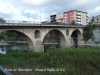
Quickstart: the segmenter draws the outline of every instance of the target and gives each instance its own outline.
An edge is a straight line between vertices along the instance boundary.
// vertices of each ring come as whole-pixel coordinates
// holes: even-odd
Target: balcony
[[[81,16],[81,13],[76,13],[77,16]]]
[[[77,19],[81,19],[81,16],[76,16]]]
[[[76,22],[81,22],[81,20],[80,19],[76,19]]]

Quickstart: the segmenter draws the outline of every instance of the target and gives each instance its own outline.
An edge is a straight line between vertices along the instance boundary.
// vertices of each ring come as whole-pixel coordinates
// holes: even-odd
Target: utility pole
[[[29,20],[29,14],[31,13],[28,13],[28,22]]]
[[[40,25],[41,23],[41,8],[40,10]]]

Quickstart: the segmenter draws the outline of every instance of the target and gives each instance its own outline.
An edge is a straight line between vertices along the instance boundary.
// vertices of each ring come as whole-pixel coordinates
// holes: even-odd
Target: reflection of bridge
[[[82,43],[83,35],[83,30],[84,26],[74,25],[56,24],[58,25],[52,24],[40,24],[35,22],[29,21],[9,21],[5,20],[5,22],[0,21],[0,32],[7,31],[9,30],[18,32],[25,37],[28,43],[30,49],[34,50],[35,51],[44,51],[44,45],[47,44],[53,44],[51,43],[56,44],[58,43],[53,41],[49,42],[45,42],[47,37],[51,37],[52,34],[52,38],[54,36],[56,36],[60,38],[59,42],[60,40],[60,47],[66,47],[73,46],[74,43],[75,45],[74,41],[77,41],[77,45],[78,44]],[[73,38],[74,37],[78,40],[73,40]],[[52,40],[51,38],[50,40]],[[56,39],[55,40],[56,42]]]

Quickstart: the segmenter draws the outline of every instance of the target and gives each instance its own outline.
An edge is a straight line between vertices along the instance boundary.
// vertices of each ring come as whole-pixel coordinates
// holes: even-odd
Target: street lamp
[[[29,20],[29,14],[31,13],[28,13],[28,22]]]
[[[40,25],[41,23],[41,8],[40,10]]]

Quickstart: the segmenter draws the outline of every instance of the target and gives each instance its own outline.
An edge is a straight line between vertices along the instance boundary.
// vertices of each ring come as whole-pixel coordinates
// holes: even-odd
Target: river
[[[30,49],[28,47],[28,43],[21,43],[9,42],[0,42],[0,48],[5,48],[7,50],[25,50]]]

